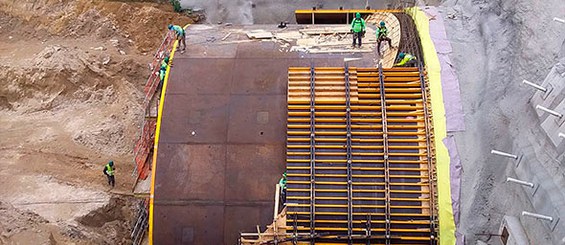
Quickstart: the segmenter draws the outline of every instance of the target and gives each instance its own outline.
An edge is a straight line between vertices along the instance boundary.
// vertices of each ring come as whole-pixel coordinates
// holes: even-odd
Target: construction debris
[[[271,39],[274,37],[272,33],[273,32],[270,32],[262,30],[253,30],[251,31],[246,33],[249,38],[254,39]]]
[[[224,36],[221,40],[222,41],[226,40],[232,33],[233,32],[230,32]]]

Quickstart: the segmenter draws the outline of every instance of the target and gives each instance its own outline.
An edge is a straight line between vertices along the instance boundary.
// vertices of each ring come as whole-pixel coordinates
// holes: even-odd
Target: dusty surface
[[[7,1],[1,0],[0,5],[0,100],[0,184],[0,213],[0,243],[33,244],[77,243],[82,244],[123,244],[128,242],[133,200],[113,193],[125,193],[130,191],[133,183],[132,147],[141,119],[142,88],[148,73],[147,65],[161,41],[168,23],[186,24],[192,20],[173,13],[170,6],[150,3],[130,3],[110,1],[64,0]],[[102,173],[103,165],[111,158],[116,164],[117,187],[111,192]]]
[[[467,131],[456,135],[463,166],[461,205],[461,223],[459,232],[465,235],[467,244],[474,244],[478,241],[499,245],[498,229],[504,215],[512,215],[520,218],[531,244],[562,244],[563,227],[551,231],[543,221],[521,216],[522,210],[554,215],[545,210],[535,210],[542,204],[552,204],[563,214],[563,185],[558,184],[565,175],[562,158],[557,158],[560,154],[541,130],[539,120],[529,101],[535,90],[519,84],[524,79],[541,83],[559,57],[563,57],[565,33],[562,25],[550,20],[556,16],[561,16],[565,11],[563,0],[539,1],[535,2],[518,0],[504,1],[467,1],[445,1],[441,8],[446,22],[448,35],[454,48],[452,58],[459,77]],[[507,176],[516,177],[515,164],[489,153],[492,148],[524,155],[522,166],[531,166],[532,171],[528,171],[527,181],[537,175],[544,183],[540,190],[547,188],[551,193],[545,197],[541,190],[534,197],[520,186],[504,183]],[[541,179],[538,174],[546,171],[549,175]],[[556,188],[550,188],[554,183]]]

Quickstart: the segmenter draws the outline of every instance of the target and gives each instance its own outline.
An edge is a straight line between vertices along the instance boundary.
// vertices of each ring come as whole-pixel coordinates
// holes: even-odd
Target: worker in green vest
[[[394,48],[393,47],[391,43],[391,39],[388,36],[388,30],[384,21],[381,21],[376,33],[377,39],[377,50],[379,53],[380,55],[381,49],[381,42],[386,41],[388,42],[390,48]]]
[[[281,195],[280,195],[283,205],[286,201],[286,192],[287,176],[286,172],[284,172],[278,183],[281,191],[280,192]]]
[[[166,69],[169,64],[170,58],[171,57],[167,56],[162,60],[161,65],[161,69],[165,68]]]
[[[161,88],[164,82],[164,80],[166,73],[166,68],[161,67],[159,71],[159,76],[160,80],[159,84],[157,88],[157,91]]]
[[[400,52],[398,56],[398,60],[400,60],[398,63],[394,64],[395,67],[398,66],[412,67],[416,66],[417,59],[416,58],[416,57],[408,53]]]
[[[112,186],[112,189],[115,185],[115,181],[114,174],[115,170],[114,163],[115,162],[111,161],[109,163],[104,166],[103,173],[107,176],[108,180],[108,184]]]
[[[186,45],[185,38],[186,40],[185,30],[181,27],[177,25],[175,25],[169,24],[168,27],[169,30],[174,31],[175,35],[176,33],[176,38],[179,42],[179,47],[176,49],[180,49],[181,43],[183,47],[182,50],[183,51],[184,51],[186,47]]]
[[[363,37],[366,30],[365,20],[362,18],[360,13],[356,13],[356,18],[352,21],[351,26],[351,30],[353,33],[353,48],[355,48],[358,40],[358,47],[360,48],[362,44],[362,37]]]

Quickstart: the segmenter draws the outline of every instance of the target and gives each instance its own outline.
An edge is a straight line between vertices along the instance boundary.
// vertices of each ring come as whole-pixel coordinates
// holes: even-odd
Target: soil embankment
[[[78,0],[32,0],[16,1],[0,0],[0,120],[0,192],[0,244],[44,244],[67,243],[90,244],[127,244],[131,219],[131,208],[135,201],[111,193],[102,172],[103,165],[111,158],[116,164],[116,191],[126,192],[131,189],[133,181],[132,146],[139,129],[143,86],[149,73],[148,64],[165,33],[167,24],[174,23],[183,25],[192,22],[191,18],[174,13],[170,5],[147,2],[96,1]]]

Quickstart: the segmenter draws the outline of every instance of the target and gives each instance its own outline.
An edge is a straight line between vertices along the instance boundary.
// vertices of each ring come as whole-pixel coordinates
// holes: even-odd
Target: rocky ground
[[[53,244],[62,243],[91,244],[127,244],[134,200],[114,193],[129,193],[133,184],[132,146],[139,130],[143,86],[149,72],[148,65],[165,32],[167,23],[187,24],[192,22],[191,18],[173,12],[170,4],[122,1],[56,0],[30,0],[18,1],[0,0],[0,132],[0,210],[0,244]],[[111,158],[117,165],[117,186],[111,192],[102,173],[103,165]]]

